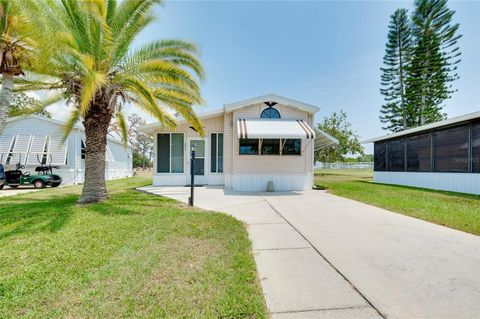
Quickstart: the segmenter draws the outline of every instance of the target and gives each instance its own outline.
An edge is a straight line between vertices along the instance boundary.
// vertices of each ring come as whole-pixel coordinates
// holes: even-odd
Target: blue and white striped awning
[[[303,120],[291,120],[269,119],[268,120],[262,119],[237,119],[237,126],[238,138],[260,138],[264,139],[273,138],[284,138],[297,139],[302,138],[311,139],[315,139],[315,131]]]

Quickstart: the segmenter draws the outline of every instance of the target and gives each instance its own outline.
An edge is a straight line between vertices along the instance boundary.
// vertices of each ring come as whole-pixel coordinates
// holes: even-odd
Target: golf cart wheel
[[[33,184],[36,189],[40,189],[45,188],[45,183],[41,180],[37,180],[33,182]]]
[[[51,186],[52,187],[54,188],[59,186],[61,183],[52,183]]]
[[[0,184],[0,189],[1,191],[4,187],[4,184]]]

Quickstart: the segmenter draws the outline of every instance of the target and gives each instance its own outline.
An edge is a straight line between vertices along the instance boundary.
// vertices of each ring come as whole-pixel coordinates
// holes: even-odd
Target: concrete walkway
[[[196,206],[206,209],[226,212],[247,223],[257,265],[268,308],[274,318],[450,318],[461,319],[480,318],[480,237],[464,233],[332,195],[322,191],[271,193],[236,193],[220,188],[196,188]],[[141,190],[187,202],[188,197],[188,187],[146,187]]]

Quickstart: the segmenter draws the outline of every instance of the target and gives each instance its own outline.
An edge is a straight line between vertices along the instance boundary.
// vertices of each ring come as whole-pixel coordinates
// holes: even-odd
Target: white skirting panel
[[[222,174],[212,174],[208,176],[208,185],[224,185],[225,181],[224,175]]]
[[[153,186],[183,186],[187,184],[186,175],[184,174],[154,174],[153,177]]]
[[[380,183],[400,185],[441,190],[464,193],[475,194],[480,194],[480,174],[476,173],[448,173],[426,172],[374,172],[374,181]]]
[[[184,174],[160,174],[158,173],[153,175],[153,186],[184,186],[190,184],[190,175]],[[224,174],[214,174],[210,175],[206,175],[202,181],[198,177],[195,182],[196,183],[208,185],[224,185]]]
[[[120,170],[108,169],[110,170],[106,170],[106,180],[113,180],[125,178],[134,176],[133,175],[133,172],[130,170]]]
[[[313,178],[312,174],[307,174],[303,175],[225,175],[225,184],[226,188],[230,188],[236,191],[266,191],[268,182],[272,180],[275,191],[295,191],[312,189],[313,182]]]

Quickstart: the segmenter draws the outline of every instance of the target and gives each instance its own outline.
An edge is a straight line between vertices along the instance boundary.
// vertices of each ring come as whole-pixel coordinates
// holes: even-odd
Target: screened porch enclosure
[[[389,172],[432,172],[455,173],[480,173],[480,120],[474,120],[452,126],[428,131],[424,131],[404,137],[375,142],[374,147],[374,155],[375,161],[374,170],[378,172],[384,171]]]
[[[364,141],[363,143],[374,143],[374,168],[373,181],[378,183],[408,186],[480,195],[480,111],[475,112],[398,132]]]
[[[184,133],[158,133],[156,136],[157,140],[156,149],[156,173],[183,176],[185,177],[185,184],[189,184],[190,168],[191,151],[195,150],[195,157],[194,174],[197,176],[200,183],[208,183],[207,175],[223,175],[224,133],[210,133],[205,138],[197,137],[186,137]]]
[[[380,183],[402,185],[480,195],[480,112],[475,112],[470,114],[415,128],[370,140],[370,142],[374,142],[374,181]]]

